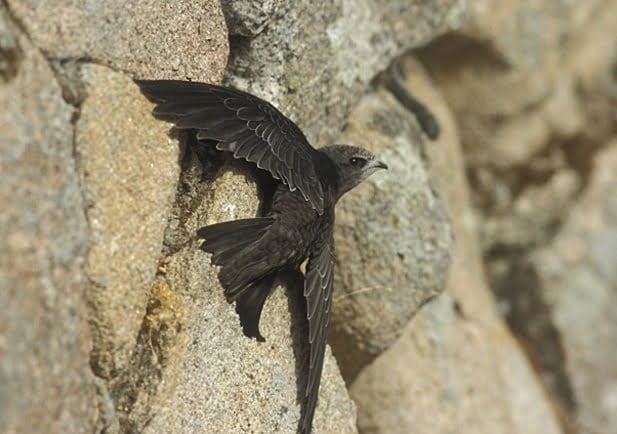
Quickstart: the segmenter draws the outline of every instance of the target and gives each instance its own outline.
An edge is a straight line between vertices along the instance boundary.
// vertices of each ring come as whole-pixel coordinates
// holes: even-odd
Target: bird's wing
[[[305,405],[304,418],[302,422],[303,432],[309,433],[317,401],[324,360],[328,325],[330,319],[333,283],[334,255],[334,243],[331,235],[327,242],[310,257],[308,262],[304,289],[304,294],[307,304],[307,314],[309,325],[309,340],[310,350],[308,378],[305,395]]]
[[[324,195],[314,162],[317,151],[310,145],[302,132],[294,123],[266,101],[245,92],[230,88],[203,83],[169,80],[135,80],[144,95],[158,103],[153,112],[157,115],[176,117],[175,127],[181,129],[197,129],[197,139],[210,139],[218,141],[217,149],[232,152],[234,157],[256,163],[259,168],[269,171],[273,177],[282,181],[293,191],[297,188],[314,209],[322,215],[324,207]]]

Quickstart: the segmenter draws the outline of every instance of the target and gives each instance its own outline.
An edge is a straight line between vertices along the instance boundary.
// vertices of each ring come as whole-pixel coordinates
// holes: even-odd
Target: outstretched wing
[[[325,354],[327,331],[330,318],[332,297],[334,260],[334,243],[331,235],[327,242],[313,255],[309,259],[305,281],[304,294],[307,304],[307,314],[309,325],[309,341],[310,349],[308,378],[305,395],[305,407],[302,428],[303,433],[310,433],[313,418],[316,407]]]
[[[217,149],[232,152],[234,157],[256,163],[259,168],[267,170],[277,179],[279,179],[293,191],[297,188],[318,213],[323,214],[324,200],[322,186],[314,162],[317,152],[308,142],[301,130],[290,120],[269,103],[250,94],[235,89],[204,83],[170,80],[135,80],[144,95],[158,103],[154,111],[155,115],[172,116],[176,117],[175,126],[180,129],[197,129],[197,139],[210,139],[218,141]]]

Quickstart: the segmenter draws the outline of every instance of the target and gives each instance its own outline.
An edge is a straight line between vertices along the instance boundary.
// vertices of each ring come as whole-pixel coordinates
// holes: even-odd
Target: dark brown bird
[[[235,89],[203,83],[165,80],[136,80],[143,93],[158,104],[153,111],[156,116],[175,117],[175,128],[194,129],[198,140],[215,140],[217,149],[234,153],[234,157],[252,162],[278,180],[269,211],[262,217],[224,222],[204,227],[197,232],[205,240],[201,248],[212,255],[212,263],[221,266],[218,276],[229,302],[235,302],[245,335],[264,342],[259,330],[259,321],[263,306],[278,273],[287,269],[296,269],[308,258],[303,294],[306,299],[310,349],[308,378],[303,416],[300,422],[300,432],[310,433],[318,394],[324,359],[327,331],[331,311],[334,256],[333,229],[336,203],[341,196],[377,171],[388,167],[367,150],[347,145],[335,145],[316,149],[311,146],[299,128],[269,103],[250,94]]]

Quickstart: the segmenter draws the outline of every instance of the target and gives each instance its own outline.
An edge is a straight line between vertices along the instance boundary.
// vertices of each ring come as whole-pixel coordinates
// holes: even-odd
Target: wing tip
[[[152,101],[158,103],[167,101],[160,93],[160,87],[163,80],[153,80],[133,78],[133,82],[138,86],[142,94]]]

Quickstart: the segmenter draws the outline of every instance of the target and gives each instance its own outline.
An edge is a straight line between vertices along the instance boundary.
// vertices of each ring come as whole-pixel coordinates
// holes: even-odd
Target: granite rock
[[[234,307],[226,301],[216,275],[218,270],[211,265],[209,255],[198,249],[200,242],[193,234],[203,225],[256,215],[259,205],[257,187],[248,163],[220,161],[220,155],[200,163],[194,151],[188,151],[183,160],[183,173],[179,184],[184,194],[179,195],[174,214],[178,218],[171,222],[166,234],[167,255],[153,288],[148,310],[129,369],[110,382],[111,392],[124,411],[120,422],[123,429],[150,432],[191,431],[244,432],[293,432],[298,425],[306,375],[307,341],[306,319],[300,314],[301,281],[296,278],[284,279],[265,304],[260,328],[267,342],[261,343],[244,336]],[[355,407],[349,398],[335,360],[328,349],[314,424],[315,432],[355,433]]]
[[[153,105],[144,98],[128,76],[97,65],[84,65],[81,69],[81,80],[86,94],[75,129],[76,153],[84,194],[90,237],[86,268],[90,288],[88,293],[94,342],[92,354],[92,364],[97,375],[108,379],[126,366],[143,319],[150,290],[161,254],[163,235],[175,193],[179,169],[178,163],[179,147],[177,140],[160,138],[167,137],[168,125],[155,119],[150,113]]]
[[[370,178],[341,199],[337,212],[335,236],[337,251],[337,262],[332,326],[330,335],[335,354],[341,365],[346,381],[351,382],[360,369],[385,350],[395,341],[419,307],[444,290],[448,273],[451,233],[443,203],[433,187],[423,156],[426,146],[432,146],[423,134],[412,113],[407,111],[386,89],[378,89],[365,96],[354,110],[342,135],[337,139],[337,143],[349,143],[369,149],[388,165],[389,169]]]
[[[473,192],[473,201],[481,222],[479,226],[486,269],[491,286],[498,297],[500,309],[536,367],[567,432],[612,432],[608,392],[589,393],[587,384],[599,384],[598,376],[610,377],[595,353],[586,355],[585,363],[572,350],[572,342],[580,339],[580,334],[558,320],[562,306],[554,300],[555,284],[546,276],[548,264],[555,262],[564,248],[572,250],[583,236],[570,218],[582,205],[591,217],[607,199],[598,193],[595,204],[584,198],[597,169],[603,166],[596,158],[615,136],[615,107],[617,103],[617,87],[615,79],[615,37],[617,18],[617,3],[600,0],[583,3],[540,1],[525,2],[474,2],[470,10],[470,21],[460,30],[428,46],[419,54],[443,92],[458,120]],[[612,292],[610,281],[591,281],[562,264],[564,297],[576,291],[589,291],[590,297],[580,299],[579,312],[569,311],[571,318],[586,318],[585,312],[596,309],[593,294]],[[593,250],[580,248],[580,262],[591,266]],[[610,339],[595,335],[597,319],[588,318],[590,339]]]
[[[441,193],[451,219],[455,241],[452,251],[452,262],[445,293],[426,303],[405,328],[400,338],[371,364],[363,370],[351,386],[350,393],[358,407],[358,428],[361,433],[496,433],[562,433],[560,426],[526,357],[501,320],[483,275],[481,255],[472,212],[469,208],[469,193],[463,170],[463,161],[457,129],[454,119],[443,99],[418,63],[406,62],[407,84],[420,99],[429,105],[439,120],[442,132],[439,139],[427,148],[428,166],[436,187]]]
[[[88,232],[79,180],[75,167],[72,128],[73,108],[63,101],[61,91],[47,62],[0,5],[0,36],[2,75],[0,82],[0,191],[0,249],[0,367],[0,432],[93,432],[97,419],[95,378],[89,367],[90,340],[85,299],[87,279],[83,269],[88,242]]]
[[[11,12],[23,25],[34,43],[50,58],[59,60],[78,59],[105,65],[116,70],[137,75],[142,78],[164,78],[189,79],[213,82],[219,81],[226,63],[229,47],[224,19],[219,2],[206,0],[186,0],[171,2],[160,0],[149,0],[136,2],[84,0],[6,0]]]
[[[539,0],[527,2],[475,2],[470,7],[469,19],[463,28],[440,39],[421,50],[420,56],[444,94],[459,122],[467,167],[472,185],[472,200],[485,222],[480,226],[482,246],[490,257],[498,257],[548,242],[559,225],[563,213],[573,202],[586,182],[593,153],[612,133],[614,122],[611,107],[615,106],[616,94],[612,70],[614,45],[606,35],[612,33],[617,21],[617,8],[613,2],[600,0],[583,3],[558,2]]]
[[[237,37],[232,39],[232,49],[226,77],[228,83],[249,91],[272,102],[298,123],[313,144],[326,145],[338,136],[342,125],[369,82],[397,56],[406,50],[424,43],[442,33],[460,25],[465,11],[465,2],[460,0],[440,0],[436,1],[416,0],[345,0],[324,3],[317,7],[312,3],[301,0],[287,1],[278,0],[268,18],[268,25],[255,37]],[[246,10],[245,19],[259,20],[263,12],[252,8],[253,1],[233,1],[234,8]]]
[[[550,320],[560,344],[563,370],[562,377],[547,369],[549,365],[544,363],[542,373],[553,392],[560,393],[559,397],[570,414],[571,422],[582,433],[614,432],[617,428],[617,346],[617,315],[612,307],[617,303],[617,202],[614,195],[617,184],[617,140],[613,140],[595,156],[591,179],[574,207],[568,211],[566,220],[551,243],[533,252],[526,261],[529,288],[542,294],[546,309],[545,314]],[[540,352],[542,348],[550,348],[552,344],[532,306],[520,303],[508,306],[519,324],[528,324],[520,333],[533,343],[531,353],[540,360],[547,358]]]

